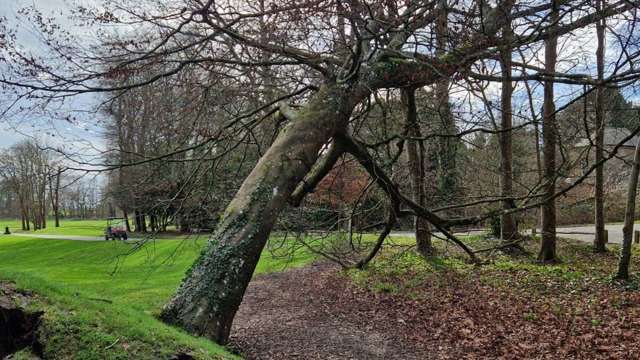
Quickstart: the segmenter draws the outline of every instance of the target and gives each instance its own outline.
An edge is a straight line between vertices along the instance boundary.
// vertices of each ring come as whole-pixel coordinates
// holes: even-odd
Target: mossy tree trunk
[[[387,46],[392,52],[381,51],[360,67],[360,76],[348,79],[339,84],[333,82],[323,85],[301,110],[294,113],[282,106],[281,112],[291,121],[282,131],[248,176],[227,209],[216,231],[178,289],[177,293],[164,308],[161,317],[166,321],[180,326],[194,334],[205,336],[223,344],[227,342],[232,322],[276,218],[286,205],[294,189],[315,164],[321,149],[332,137],[346,135],[345,129],[354,107],[378,88],[407,88],[438,84],[436,92],[446,114],[450,114],[448,103],[448,78],[471,66],[475,62],[485,56],[484,50],[490,45],[495,46],[495,33],[503,20],[491,11],[487,17],[487,23],[496,25],[491,30],[479,34],[454,50],[438,51],[435,57],[416,60],[393,56],[408,39],[404,32],[397,33]],[[377,174],[377,165],[370,160],[366,151],[357,146],[349,150],[370,173]],[[378,179],[389,196],[400,197],[394,185],[380,175]],[[434,214],[419,207],[411,208],[435,225],[441,221]],[[476,256],[462,243],[456,241],[474,260]],[[455,123],[448,129],[455,132]],[[438,229],[447,232],[441,223]]]
[[[192,333],[208,337],[222,344],[227,342],[232,322],[277,216],[286,205],[291,193],[316,161],[322,146],[328,142],[338,129],[344,128],[353,109],[355,97],[337,86],[323,86],[304,108],[296,113],[290,124],[283,130],[249,175],[228,207],[215,233],[183,281],[176,294],[164,308],[161,317],[167,322],[178,325]]]

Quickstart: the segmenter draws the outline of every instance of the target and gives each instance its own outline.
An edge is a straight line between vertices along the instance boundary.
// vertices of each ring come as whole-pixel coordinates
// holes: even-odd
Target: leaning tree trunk
[[[215,233],[183,281],[176,294],[165,307],[161,315],[163,320],[180,326],[192,333],[208,337],[222,344],[227,342],[232,322],[276,218],[286,204],[291,193],[317,159],[322,146],[327,143],[337,130],[345,126],[355,103],[361,99],[356,96],[350,96],[348,90],[325,84],[303,109],[294,114],[284,114],[292,121],[280,134],[249,175],[228,207]]]
[[[595,224],[595,229],[594,250],[597,252],[606,252],[605,237],[604,198],[604,112],[604,87],[602,83],[604,79],[604,61],[605,45],[604,41],[605,25],[604,20],[599,20],[596,26],[598,43],[596,52],[597,64],[597,70],[598,82],[596,94],[595,115],[596,144],[595,155],[595,160],[598,165],[595,170]],[[602,10],[603,1],[599,0],[596,2],[598,11]]]
[[[556,210],[554,197],[556,185],[556,149],[557,133],[555,119],[554,88],[554,84],[553,80],[545,80],[544,85],[543,114],[543,133],[544,173],[544,195],[546,200],[542,207],[542,242],[538,260],[542,262],[556,262]],[[557,36],[550,36],[545,42],[545,70],[549,73],[554,73],[557,59]],[[557,0],[554,0],[553,9],[550,16],[550,20],[551,24],[557,24],[559,17]],[[552,33],[555,29],[557,25],[550,25]]]
[[[623,229],[623,242],[621,250],[619,263],[616,278],[621,279],[629,279],[629,268],[633,233],[635,216],[635,209],[638,184],[638,178],[640,174],[640,142],[639,140],[636,146],[634,161],[630,178],[629,179],[625,219]]]

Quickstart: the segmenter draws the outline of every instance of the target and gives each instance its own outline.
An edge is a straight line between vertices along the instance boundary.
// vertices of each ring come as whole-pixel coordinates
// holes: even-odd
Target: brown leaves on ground
[[[354,276],[327,265],[319,265],[259,277],[251,284],[237,318],[233,334],[234,342],[252,359],[640,359],[640,292],[612,284],[603,277],[604,269],[615,261],[615,255],[599,255],[591,264],[584,258],[577,259],[578,269],[567,266],[545,267],[527,262],[505,262],[479,268],[447,265],[428,272],[428,266],[419,266],[417,271],[370,271],[353,281]],[[377,267],[396,266],[383,258]],[[580,266],[590,267],[591,272],[583,272]]]

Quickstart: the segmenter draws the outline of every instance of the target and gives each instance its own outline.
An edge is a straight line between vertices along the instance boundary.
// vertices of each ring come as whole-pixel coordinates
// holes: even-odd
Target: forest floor
[[[333,264],[323,263],[287,271],[256,276],[250,285],[234,325],[232,341],[247,359],[587,359],[640,359],[640,279],[622,283],[610,279],[617,261],[617,248],[613,245],[607,254],[594,254],[587,245],[562,239],[557,247],[563,261],[556,265],[540,265],[535,262],[537,240],[524,244],[531,254],[515,257],[494,253],[489,264],[478,267],[469,264],[449,249],[438,258],[424,260],[411,249],[388,249],[364,271],[343,271]],[[638,270],[640,249],[635,247],[633,268]],[[475,248],[483,247],[479,238]]]

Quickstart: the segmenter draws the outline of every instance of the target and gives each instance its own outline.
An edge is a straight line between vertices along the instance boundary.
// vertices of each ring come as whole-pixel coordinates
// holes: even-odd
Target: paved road
[[[595,227],[594,225],[577,225],[575,226],[557,227],[557,233],[559,237],[566,238],[591,243],[594,241]],[[608,232],[608,237],[609,243],[621,244],[623,237],[622,230],[623,224],[608,224],[604,227]],[[415,237],[414,232],[392,232],[390,236],[404,236]],[[482,231],[472,230],[473,231],[456,233],[457,236],[472,235],[482,234]],[[635,224],[634,230],[640,230],[640,224]],[[524,232],[530,234],[530,229]],[[540,234],[540,228],[536,231]],[[437,233],[435,234],[441,236],[441,234]]]
[[[557,229],[559,237],[567,238],[585,242],[593,243],[595,230],[594,225],[576,225],[578,226],[560,227]],[[81,241],[105,241],[103,236],[97,237],[84,236],[66,235],[36,234],[20,233],[13,233],[12,235],[32,238],[53,239]],[[609,243],[614,243],[618,244],[622,243],[622,224],[608,224],[604,227],[608,232]],[[415,237],[415,233],[408,231],[391,232],[390,236],[394,236]],[[458,232],[454,234],[457,236],[479,235],[485,231],[475,230],[464,232]],[[144,239],[136,238],[130,238],[129,241],[138,241]],[[640,230],[640,224],[635,224],[634,230]],[[436,236],[443,236],[439,233],[435,233]],[[530,233],[529,229],[524,233]],[[538,228],[538,233],[541,231]]]
[[[595,235],[595,225],[582,225],[580,226],[576,226],[557,228],[558,236],[591,243],[594,241]],[[609,243],[621,244],[623,239],[623,234],[622,232],[623,224],[606,224],[605,228],[608,232],[608,239]],[[640,230],[640,224],[634,224],[634,230]]]
[[[486,231],[484,230],[469,230],[471,231],[459,232],[455,232],[454,235],[457,236],[464,236],[481,235],[486,233]],[[389,236],[394,237],[394,236],[399,237],[415,237],[415,233],[412,231],[394,231],[389,234]],[[434,232],[433,235],[437,237],[444,237],[443,233],[438,232]]]

